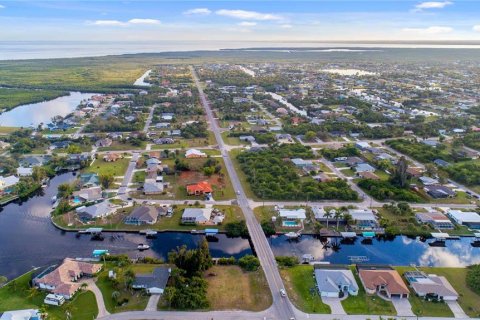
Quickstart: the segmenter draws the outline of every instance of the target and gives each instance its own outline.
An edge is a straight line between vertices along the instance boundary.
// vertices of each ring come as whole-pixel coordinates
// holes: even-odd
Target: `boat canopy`
[[[431,235],[433,238],[440,239],[445,239],[449,237],[450,235],[447,233],[431,233]]]
[[[207,228],[206,230],[205,228],[205,232],[207,235],[211,235],[216,234],[220,231],[217,229],[211,229]]]
[[[367,231],[362,233],[363,237],[368,238],[376,237],[374,236],[376,235],[375,232],[371,231]]]
[[[342,232],[340,233],[343,238],[355,238],[357,236],[355,232]]]
[[[91,227],[93,228],[88,228],[86,231],[89,233],[101,233],[103,230],[103,228]]]

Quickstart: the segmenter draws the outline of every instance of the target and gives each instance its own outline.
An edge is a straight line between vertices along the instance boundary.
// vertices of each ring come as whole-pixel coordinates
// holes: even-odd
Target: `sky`
[[[48,1],[0,0],[0,41],[159,41],[166,40],[273,41],[391,40],[480,40],[480,1],[474,0],[417,1],[403,0],[349,1],[345,0],[275,1],[264,0],[260,1],[189,1],[152,1]]]

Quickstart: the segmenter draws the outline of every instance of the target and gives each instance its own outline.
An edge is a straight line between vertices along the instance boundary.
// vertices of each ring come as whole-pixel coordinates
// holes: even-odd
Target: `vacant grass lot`
[[[280,269],[280,273],[283,279],[288,296],[296,307],[305,312],[310,313],[331,313],[330,307],[323,303],[318,293],[313,275],[313,267],[308,265],[299,265],[294,267]]]
[[[102,159],[96,159],[91,166],[86,169],[85,172],[93,172],[99,174],[97,175],[111,174],[114,176],[123,176],[125,173],[131,158],[124,158],[118,160],[114,162],[107,162]]]
[[[205,277],[208,282],[208,288],[207,295],[212,310],[229,310],[236,309],[240,310],[259,311],[267,309],[272,303],[272,297],[264,274],[262,270],[254,272],[244,272],[239,266],[214,266],[205,273]]]
[[[44,305],[43,301],[47,293],[30,288],[29,284],[32,274],[31,272],[16,279],[13,284],[8,285],[0,289],[0,313],[4,311],[26,309],[37,309]],[[98,314],[98,309],[94,294],[89,291],[81,291],[76,294],[73,299],[60,307],[52,306],[47,306],[46,310],[48,314],[48,319],[57,320],[61,320],[66,319],[65,311],[69,310],[72,316],[71,319],[88,320],[94,319]]]

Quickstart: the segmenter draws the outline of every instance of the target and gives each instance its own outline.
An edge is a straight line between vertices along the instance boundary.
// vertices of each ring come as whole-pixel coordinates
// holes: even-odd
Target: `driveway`
[[[412,308],[410,302],[405,298],[399,299],[401,298],[392,298],[391,300],[397,312],[398,317],[399,316],[414,316],[416,315],[412,312]]]
[[[346,313],[341,303],[341,299],[340,298],[326,297],[321,297],[322,301],[326,304],[330,306],[331,310],[331,314],[336,315],[346,315]]]
[[[453,313],[455,318],[468,318],[468,317],[460,306],[457,301],[446,301],[447,304]]]
[[[89,290],[93,292],[95,296],[98,308],[98,317],[96,318],[99,318],[110,315],[110,314],[106,309],[104,301],[103,296],[100,290],[97,286],[94,281],[94,279],[87,279],[83,281],[81,281],[88,285],[88,290]]]
[[[146,308],[145,311],[156,311],[159,300],[161,296],[162,295],[151,295],[150,297]]]

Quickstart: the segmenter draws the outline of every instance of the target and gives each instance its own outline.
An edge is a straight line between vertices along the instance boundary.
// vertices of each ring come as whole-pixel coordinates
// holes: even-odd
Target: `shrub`
[[[466,278],[467,286],[473,291],[478,294],[480,294],[480,264],[476,264],[478,265],[473,265],[469,267],[467,273]]]
[[[233,256],[232,257],[226,258],[219,258],[217,262],[220,265],[235,265],[237,261],[236,260]]]
[[[298,264],[299,262],[298,258],[295,256],[278,256],[275,258],[279,266],[288,267],[292,267]]]
[[[255,271],[259,269],[260,263],[258,258],[252,255],[245,255],[245,256],[239,259],[238,262],[239,266],[243,269],[247,271]]]

